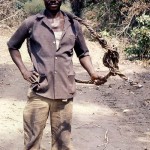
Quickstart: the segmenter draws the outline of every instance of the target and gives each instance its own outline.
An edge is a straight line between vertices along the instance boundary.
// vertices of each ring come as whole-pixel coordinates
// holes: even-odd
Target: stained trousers
[[[73,98],[72,99],[64,100],[54,100],[46,98],[43,97],[38,95],[31,91],[28,95],[28,100],[23,112],[24,130],[24,150],[40,150],[40,145],[43,133],[44,128],[45,128],[48,117],[50,114],[51,132],[51,142],[51,150],[72,150],[71,133],[72,108]]]

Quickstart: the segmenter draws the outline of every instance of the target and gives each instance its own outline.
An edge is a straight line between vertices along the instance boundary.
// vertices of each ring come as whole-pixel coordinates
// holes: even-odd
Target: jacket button
[[[58,58],[59,57],[55,57],[56,61]]]

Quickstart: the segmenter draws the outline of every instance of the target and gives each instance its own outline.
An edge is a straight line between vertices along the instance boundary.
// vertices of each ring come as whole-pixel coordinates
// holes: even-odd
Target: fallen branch
[[[108,136],[108,129],[105,134],[105,140],[106,142],[104,144],[105,146],[103,150],[105,150],[107,146],[109,141]]]
[[[108,129],[105,133],[105,140],[104,138],[105,142],[105,143],[101,145],[96,146],[99,147],[104,146],[103,150],[105,150],[109,142],[108,135]]]

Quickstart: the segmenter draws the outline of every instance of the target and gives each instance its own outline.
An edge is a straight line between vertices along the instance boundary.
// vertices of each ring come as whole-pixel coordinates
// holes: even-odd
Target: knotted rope
[[[106,51],[103,57],[103,61],[104,67],[105,65],[108,69],[109,67],[109,72],[106,76],[105,75],[103,79],[107,80],[110,76],[114,76],[118,75],[120,77],[124,80],[128,82],[129,84],[133,86],[142,87],[142,85],[137,85],[139,84],[131,80],[122,73],[120,72],[118,64],[119,62],[119,54],[116,50],[116,48],[109,46],[107,42],[102,36],[99,32],[99,34],[93,30],[93,28],[84,20],[74,15],[67,12],[66,13],[69,18],[77,20],[80,24],[84,25],[90,32],[92,36],[93,37],[97,40],[102,47],[102,49],[103,47]],[[84,81],[76,79],[75,81],[78,83],[92,84],[95,82],[91,80],[87,81]]]

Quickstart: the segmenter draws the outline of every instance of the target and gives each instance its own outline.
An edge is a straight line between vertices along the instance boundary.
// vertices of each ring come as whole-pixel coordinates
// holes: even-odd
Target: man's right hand
[[[28,71],[22,60],[21,54],[20,54],[19,50],[15,49],[9,49],[10,54],[12,58],[12,59],[19,69],[24,79],[33,84],[34,83],[38,82],[39,81],[39,77],[40,77],[38,73],[34,71]]]
[[[38,73],[34,71],[30,71],[26,70],[26,71],[22,73],[24,79],[33,84],[33,83],[38,82],[39,78],[39,74]]]

